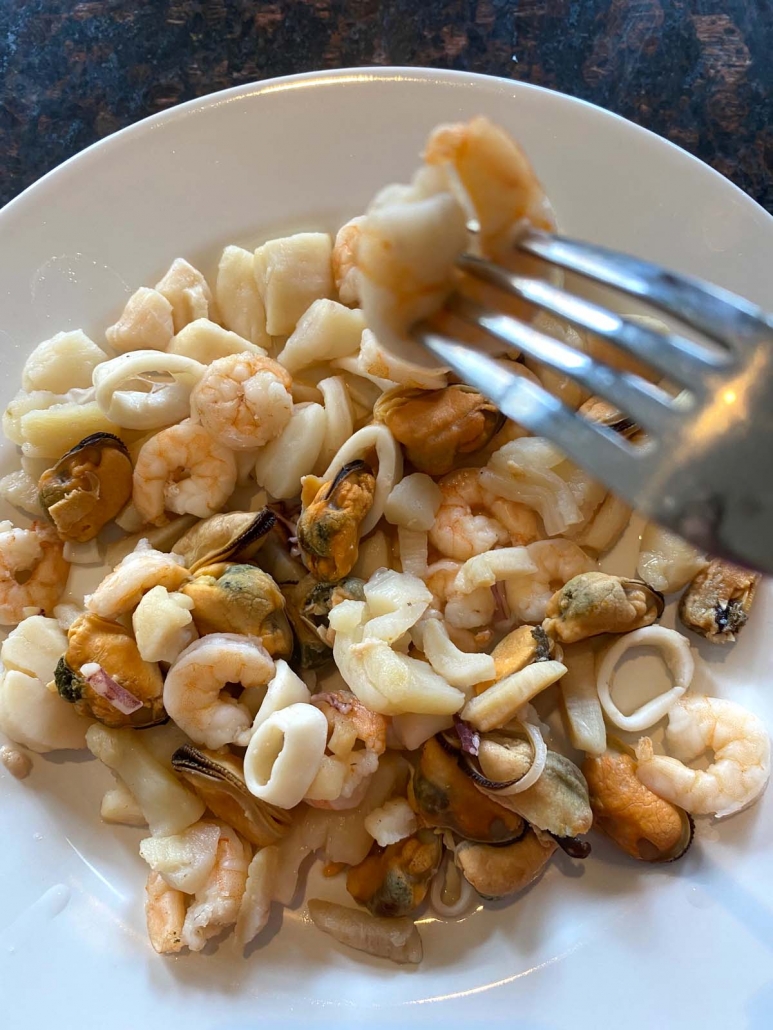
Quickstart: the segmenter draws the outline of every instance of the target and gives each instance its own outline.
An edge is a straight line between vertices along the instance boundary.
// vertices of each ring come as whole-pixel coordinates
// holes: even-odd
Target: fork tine
[[[545,281],[516,275],[497,265],[472,255],[463,255],[457,263],[465,272],[591,332],[617,346],[684,386],[696,387],[707,373],[727,367],[730,356],[716,355],[683,337],[673,334],[664,334],[629,321],[617,314],[590,301],[560,289]]]
[[[665,270],[652,263],[597,246],[536,231],[528,231],[517,241],[518,248],[553,264],[645,300],[650,304],[676,317],[732,351],[773,339],[773,320],[755,305],[732,293],[694,278]]]
[[[593,394],[603,396],[644,428],[666,430],[673,421],[674,413],[667,395],[640,378],[615,370],[568,345],[536,330],[532,327],[509,316],[486,309],[464,297],[453,300],[451,308],[452,313],[474,323],[501,341],[522,351],[554,371],[569,376]]]
[[[640,467],[643,449],[633,447],[613,431],[579,416],[545,390],[525,378],[503,369],[495,359],[481,351],[473,349],[429,329],[418,327],[413,334],[442,364],[448,366],[463,380],[494,402],[503,413],[533,433],[549,438],[571,459],[607,485],[614,479],[616,493],[632,498],[642,474]]]

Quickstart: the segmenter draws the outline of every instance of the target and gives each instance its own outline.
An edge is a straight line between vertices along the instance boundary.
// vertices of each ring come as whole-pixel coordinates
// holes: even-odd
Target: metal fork
[[[603,338],[656,371],[684,391],[675,398],[638,376],[608,366],[508,315],[483,307],[459,292],[449,304],[450,315],[483,330],[507,349],[521,352],[611,402],[645,430],[647,439],[637,444],[578,414],[536,384],[503,368],[490,354],[460,342],[427,323],[414,334],[438,360],[496,404],[503,413],[533,433],[551,439],[567,456],[644,514],[710,553],[773,574],[773,316],[728,291],[601,247],[531,230],[517,241],[519,251],[642,300],[693,328],[720,347],[703,346],[675,333],[659,333],[540,279],[523,276],[469,254],[457,263],[464,272]]]

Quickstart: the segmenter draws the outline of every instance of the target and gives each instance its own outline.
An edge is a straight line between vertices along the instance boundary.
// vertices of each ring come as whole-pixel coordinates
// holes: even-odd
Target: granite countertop
[[[773,212],[773,3],[769,0],[274,0],[0,0],[0,204],[5,203],[46,171],[94,141],[134,121],[188,99],[248,81],[314,69],[377,64],[423,65],[476,71],[531,82],[592,101],[652,129],[705,160]]]

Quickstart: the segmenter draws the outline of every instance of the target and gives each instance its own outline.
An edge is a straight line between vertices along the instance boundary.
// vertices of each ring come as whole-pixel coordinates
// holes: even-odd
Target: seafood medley
[[[311,897],[307,911],[315,927],[352,948],[402,964],[423,958],[415,916],[427,906],[440,919],[459,919],[488,899],[515,897],[544,873],[559,848],[578,861],[593,861],[594,834],[602,834],[635,862],[672,863],[692,845],[695,817],[727,817],[756,802],[769,781],[771,741],[759,717],[731,698],[704,696],[693,688],[696,634],[714,645],[731,645],[750,617],[758,576],[698,551],[653,524],[642,535],[636,578],[598,568],[629,522],[630,510],[546,440],[529,435],[478,392],[431,363],[409,334],[418,319],[445,319],[444,303],[462,279],[454,261],[466,249],[539,275],[511,245],[523,227],[555,228],[551,206],[520,147],[484,118],[435,129],[411,184],[389,186],[334,236],[311,231],[268,241],[254,251],[226,246],[213,283],[180,257],[154,287],[140,286],[98,343],[75,329],[37,345],[2,420],[5,434],[20,451],[20,468],[0,481],[0,495],[20,512],[18,523],[0,522],[0,624],[9,629],[1,648],[0,728],[12,743],[2,749],[3,766],[20,780],[30,772],[30,753],[87,749],[100,761],[89,767],[105,788],[100,815],[105,824],[144,828],[137,861],[146,867],[145,906],[149,942],[160,955],[197,950],[231,929],[242,947],[265,931],[271,912],[293,903],[305,857],[314,854],[352,897],[347,906]],[[508,350],[498,357],[610,429],[636,439],[640,430],[622,412]],[[662,657],[673,685],[626,714],[618,704],[627,651],[648,648]],[[540,328],[590,353],[602,345],[568,325],[539,315]],[[72,566],[108,570],[84,597],[70,587]],[[662,625],[666,596],[678,594],[679,630]],[[522,304],[512,313],[534,320]]]

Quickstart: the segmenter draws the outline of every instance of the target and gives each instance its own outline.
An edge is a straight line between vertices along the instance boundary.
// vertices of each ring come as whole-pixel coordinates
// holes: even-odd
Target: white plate
[[[135,851],[140,832],[99,826],[97,803],[110,778],[95,762],[68,764],[36,757],[33,774],[23,784],[0,772],[0,1023],[8,1030],[53,1026],[244,1029],[269,1026],[346,1027],[506,1025],[521,1028],[672,1027],[770,1027],[773,1019],[772,792],[757,807],[721,825],[701,825],[698,843],[683,862],[662,868],[640,867],[594,839],[594,854],[584,865],[557,859],[539,884],[513,905],[475,914],[459,924],[424,924],[426,958],[419,970],[405,970],[347,952],[305,924],[303,905],[286,913],[281,933],[244,959],[227,940],[212,955],[159,959],[147,945],[143,912],[144,869]],[[0,399],[5,403],[17,387],[23,356],[36,343],[60,329],[82,327],[97,338],[118,313],[129,290],[156,281],[175,256],[183,255],[210,273],[222,244],[251,245],[278,228],[332,227],[361,210],[378,186],[410,176],[427,131],[437,123],[485,113],[510,130],[527,149],[567,232],[711,279],[762,304],[770,303],[773,220],[725,179],[663,140],[585,103],[521,84],[464,74],[384,69],[301,76],[232,90],[174,109],[113,136],[48,175],[0,213],[0,327],[4,360]],[[704,685],[753,706],[773,726],[769,647],[765,629],[772,604],[763,590],[750,625],[735,648],[714,651],[700,673]]]

